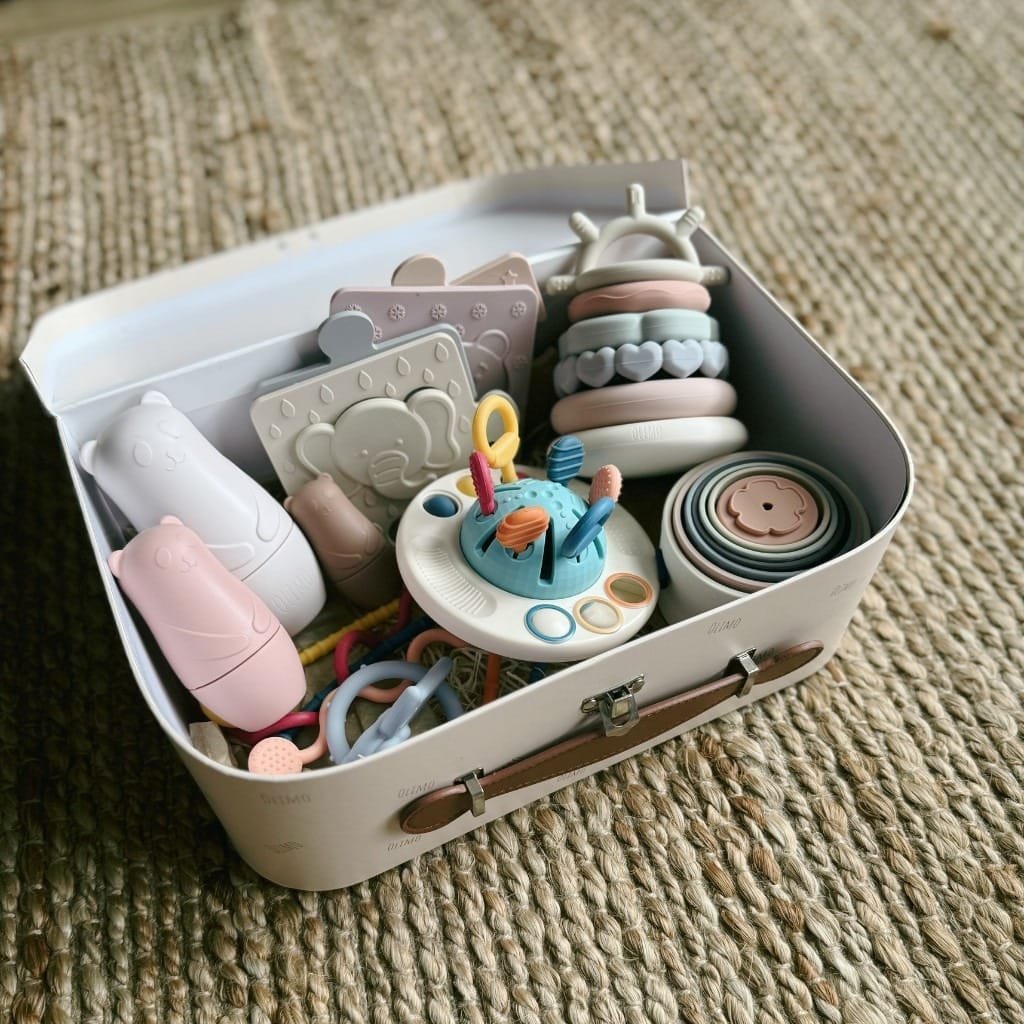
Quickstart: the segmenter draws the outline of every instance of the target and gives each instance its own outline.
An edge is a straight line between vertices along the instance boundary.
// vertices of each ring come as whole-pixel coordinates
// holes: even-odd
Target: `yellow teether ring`
[[[491,468],[500,470],[503,483],[515,482],[518,478],[514,466],[514,459],[520,444],[516,411],[510,401],[504,395],[488,395],[479,403],[475,412],[472,425],[472,436],[474,448],[484,456]],[[500,418],[505,432],[492,444],[487,440],[487,428],[490,418],[496,412]]]

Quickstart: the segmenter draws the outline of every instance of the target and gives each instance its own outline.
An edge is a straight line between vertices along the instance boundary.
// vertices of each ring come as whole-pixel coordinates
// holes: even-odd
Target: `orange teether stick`
[[[549,523],[548,513],[541,507],[532,506],[515,510],[504,517],[499,524],[497,531],[497,539],[501,546],[518,554],[523,552],[528,546],[546,531]]]

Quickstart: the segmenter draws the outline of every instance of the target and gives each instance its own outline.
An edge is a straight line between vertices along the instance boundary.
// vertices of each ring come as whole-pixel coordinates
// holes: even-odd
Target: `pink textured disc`
[[[734,411],[737,401],[736,391],[729,382],[715,378],[692,377],[654,380],[577,392],[558,401],[551,410],[551,422],[557,433],[564,434],[600,427],[667,419],[702,416],[728,416]]]
[[[247,766],[252,773],[264,775],[276,775],[302,772],[303,763],[299,749],[290,741],[282,737],[274,736],[260,741],[250,752]]]
[[[762,474],[739,479],[724,490],[716,503],[716,513],[723,527],[737,538],[743,540],[753,537],[761,544],[774,545],[790,544],[804,539],[812,533],[819,522],[820,511],[814,497],[801,485],[788,478],[771,474]]]
[[[687,281],[660,280],[610,285],[583,292],[573,298],[568,307],[569,320],[573,322],[603,315],[626,312],[645,312],[662,309],[689,309],[704,312],[710,307],[711,296],[703,285]]]

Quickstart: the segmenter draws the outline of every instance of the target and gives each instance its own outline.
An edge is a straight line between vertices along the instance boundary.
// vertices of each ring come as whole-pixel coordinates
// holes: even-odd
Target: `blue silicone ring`
[[[338,689],[327,711],[325,726],[326,737],[331,760],[336,764],[344,763],[351,749],[345,734],[345,724],[348,712],[359,692],[367,686],[388,680],[412,679],[414,685],[421,682],[437,665],[428,668],[418,663],[394,660],[365,665],[348,677]],[[446,717],[450,719],[462,714],[462,707],[451,687],[444,681],[450,666],[450,659],[441,659],[438,666],[447,661],[432,695],[438,700]]]

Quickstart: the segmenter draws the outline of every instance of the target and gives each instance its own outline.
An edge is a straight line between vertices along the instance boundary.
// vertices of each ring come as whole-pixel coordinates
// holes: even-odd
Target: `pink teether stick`
[[[609,464],[599,468],[593,477],[589,493],[589,504],[593,506],[601,497],[608,497],[614,502],[618,501],[622,486],[622,475],[617,467]]]
[[[432,643],[439,642],[447,644],[456,649],[470,646],[463,640],[442,628],[431,628],[420,633],[409,642],[406,651],[406,661],[418,662],[421,654],[425,647]],[[358,696],[376,703],[393,703],[413,681],[406,679],[390,687],[380,687],[374,684],[366,686],[359,692]]]
[[[249,752],[248,766],[251,773],[264,775],[287,774],[300,772],[304,766],[311,763],[324,755],[327,750],[325,726],[327,710],[334,696],[335,690],[324,699],[318,715],[319,731],[317,738],[308,746],[301,749],[289,740],[279,736],[272,736],[262,740]]]
[[[311,726],[317,723],[318,717],[317,712],[309,711],[296,711],[286,715],[271,725],[257,731],[247,731],[235,729],[230,732],[231,737],[239,742],[252,746],[267,738],[291,729]]]
[[[495,511],[496,505],[494,494],[494,487],[490,467],[484,454],[478,451],[473,451],[469,458],[469,467],[474,488],[477,494],[482,512],[486,515],[490,515]]]

